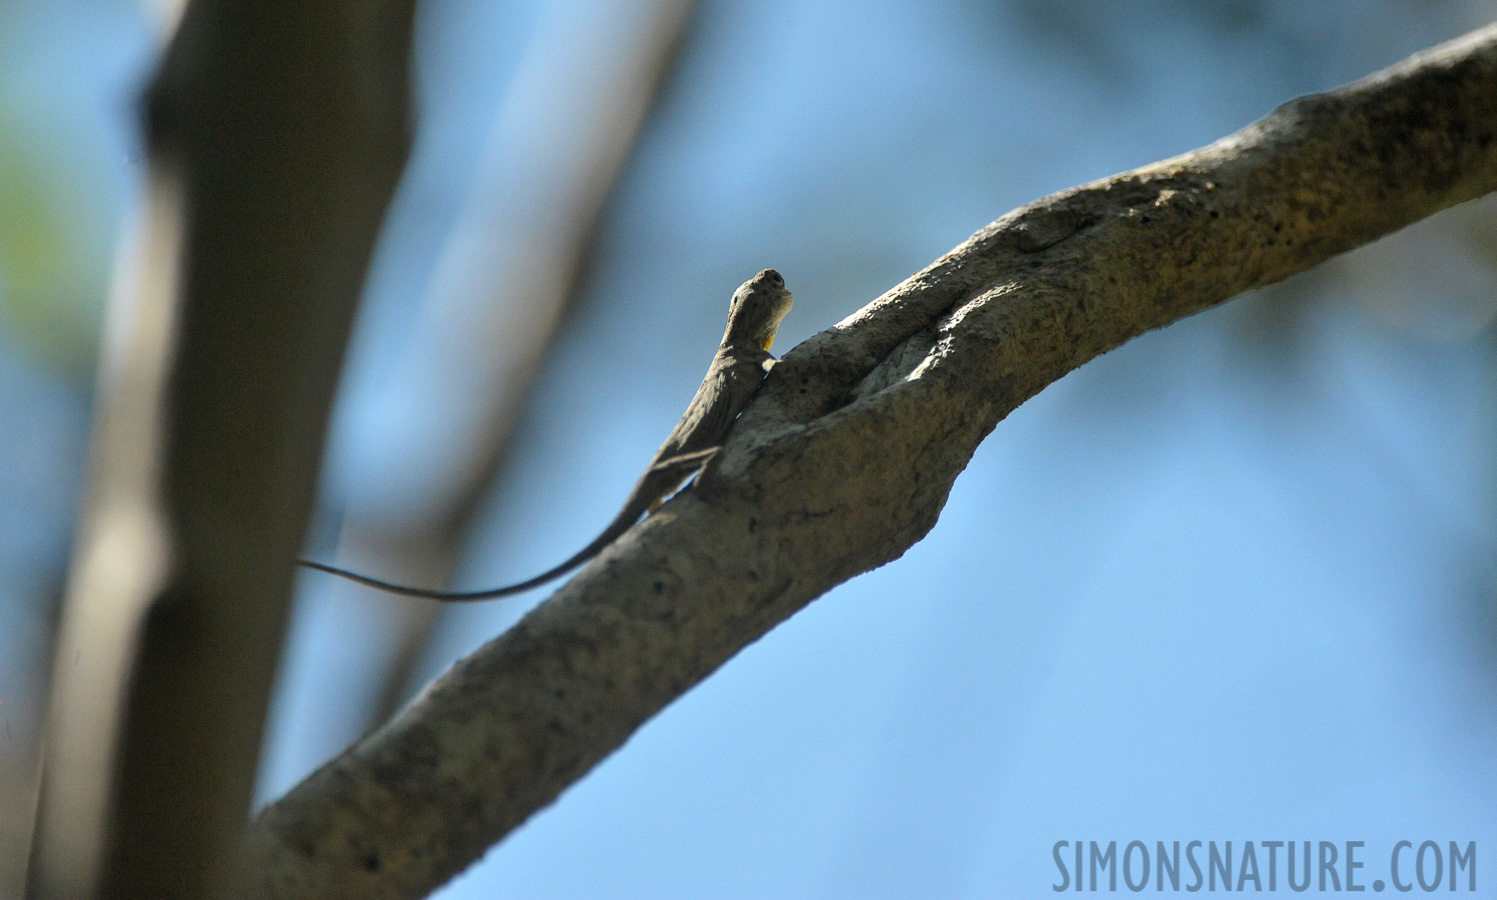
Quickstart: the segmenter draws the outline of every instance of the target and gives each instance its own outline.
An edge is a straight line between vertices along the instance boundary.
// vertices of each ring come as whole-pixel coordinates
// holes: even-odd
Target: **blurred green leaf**
[[[0,110],[0,310],[15,343],[66,377],[81,377],[92,371],[96,356],[108,273],[109,243],[113,214],[111,198],[91,197],[81,186],[95,181],[70,153],[49,151],[32,132],[22,131],[22,124]]]

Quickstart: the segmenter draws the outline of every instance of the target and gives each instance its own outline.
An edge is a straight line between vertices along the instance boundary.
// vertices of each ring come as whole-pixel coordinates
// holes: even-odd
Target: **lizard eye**
[[[771,284],[777,287],[783,287],[784,283],[784,278],[775,270],[769,269],[765,271],[767,279]]]

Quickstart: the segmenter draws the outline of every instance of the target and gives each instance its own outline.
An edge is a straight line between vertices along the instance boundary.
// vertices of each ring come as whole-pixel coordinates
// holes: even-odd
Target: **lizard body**
[[[725,334],[704,380],[683,415],[659,449],[612,523],[593,541],[569,559],[533,578],[500,588],[467,592],[449,592],[394,584],[321,563],[301,559],[301,565],[394,593],[452,602],[491,599],[525,591],[556,578],[586,562],[628,530],[644,513],[653,513],[670,494],[701,469],[720,448],[733,423],[758,390],[773,360],[769,350],[780,322],[791,308],[792,296],[778,272],[766,268],[734,291]]]

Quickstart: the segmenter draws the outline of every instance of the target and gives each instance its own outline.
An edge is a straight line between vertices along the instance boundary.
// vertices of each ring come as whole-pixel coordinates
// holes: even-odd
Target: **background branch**
[[[932,527],[953,481],[977,445],[1008,412],[1068,371],[1129,339],[1296,272],[1497,185],[1497,29],[1485,29],[1338,91],[1296,100],[1252,126],[1202,150],[1047,198],[1002,218],[850,319],[788,353],[736,430],[720,466],[605,553],[519,626],[459,664],[391,725],[357,745],[261,814],[252,829],[254,870],[267,897],[417,897],[446,880],[623,742],[634,729],[752,640],[840,581],[897,557]]]
[[[480,165],[479,183],[455,226],[422,306],[422,319],[389,380],[410,397],[380,405],[408,411],[400,427],[380,429],[376,438],[363,440],[346,478],[348,502],[337,552],[347,565],[402,583],[439,586],[448,582],[500,470],[537,373],[571,314],[601,222],[651,112],[661,96],[696,7],[694,0],[643,0],[599,10],[580,3],[546,11],[552,23],[537,30],[508,89]],[[442,608],[338,581],[329,586],[354,594],[358,616],[368,616],[371,603],[391,609],[396,631],[382,687],[364,732],[389,718],[409,696],[415,671]],[[443,378],[420,377],[420,369],[444,371]],[[403,490],[390,487],[403,476],[411,483]],[[396,446],[370,451],[371,440]]]

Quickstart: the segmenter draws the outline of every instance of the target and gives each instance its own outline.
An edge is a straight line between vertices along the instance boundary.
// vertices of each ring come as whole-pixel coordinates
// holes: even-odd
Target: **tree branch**
[[[390,725],[351,748],[262,813],[252,827],[252,854],[263,897],[418,897],[447,880],[625,741],[635,729],[741,649],[832,586],[898,557],[933,526],[954,480],[981,441],[1010,411],[1067,372],[1136,336],[1283,278],[1454,204],[1497,189],[1497,28],[1487,28],[1334,92],[1293,100],[1259,122],[1201,150],[1045,198],[1006,215],[864,309],[787,353],[734,431],[722,458],[690,489],[629,533],[517,626],[454,667]]]

